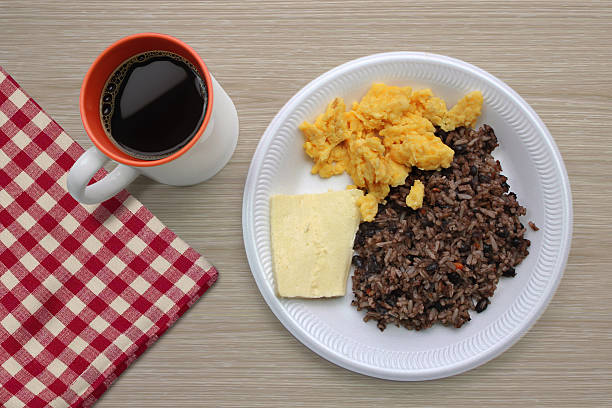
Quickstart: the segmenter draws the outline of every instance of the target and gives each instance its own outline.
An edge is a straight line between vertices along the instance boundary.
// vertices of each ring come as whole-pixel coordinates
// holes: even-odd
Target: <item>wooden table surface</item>
[[[0,0],[0,63],[84,148],[92,145],[82,129],[78,108],[79,87],[89,64],[107,45],[125,35],[147,31],[163,32],[183,39],[198,52],[233,99],[239,112],[241,132],[238,147],[229,165],[210,181],[190,188],[172,188],[140,178],[129,188],[153,213],[218,267],[220,280],[184,317],[130,368],[100,400],[98,407],[214,407],[333,406],[368,407],[380,404],[391,406],[611,406],[612,402],[612,222],[612,145],[610,131],[612,82],[610,78],[612,55],[612,2],[606,1],[545,2],[391,1],[228,1],[154,2],[70,1],[18,2]],[[370,378],[344,370],[324,360],[295,340],[273,315],[258,292],[247,263],[242,240],[241,219],[242,192],[251,157],[269,121],[294,93],[320,74],[348,60],[373,53],[398,50],[429,51],[464,59],[503,79],[529,102],[547,124],[564,158],[571,181],[574,204],[574,238],[566,273],[547,311],[524,338],[499,358],[467,373],[447,379],[417,383],[401,383]]]

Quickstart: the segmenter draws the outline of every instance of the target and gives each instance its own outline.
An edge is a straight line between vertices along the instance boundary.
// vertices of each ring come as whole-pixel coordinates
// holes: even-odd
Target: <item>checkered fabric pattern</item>
[[[168,229],[139,202],[125,191],[99,205],[83,205],[75,201],[66,190],[67,172],[83,151],[0,67],[0,407],[79,407],[92,405],[117,377],[215,282],[218,273],[206,260]]]

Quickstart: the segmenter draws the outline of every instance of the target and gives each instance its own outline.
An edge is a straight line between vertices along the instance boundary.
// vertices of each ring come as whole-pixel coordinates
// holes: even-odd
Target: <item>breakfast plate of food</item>
[[[326,359],[355,372],[386,379],[409,381],[433,379],[457,374],[487,362],[509,348],[533,325],[549,303],[563,274],[571,242],[572,210],[569,183],[563,162],[552,137],[539,117],[517,93],[492,75],[463,61],[428,53],[397,52],[373,55],[348,62],[320,76],[297,93],[273,119],[260,141],[249,170],[243,200],[243,234],[248,259],[257,286],[274,314],[298,340]]]

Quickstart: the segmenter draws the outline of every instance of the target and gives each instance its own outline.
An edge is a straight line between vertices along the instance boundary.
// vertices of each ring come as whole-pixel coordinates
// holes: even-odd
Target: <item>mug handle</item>
[[[110,198],[126,187],[129,184],[139,175],[139,171],[132,167],[122,164],[118,164],[116,168],[102,179],[88,186],[89,181],[103,166],[109,159],[95,147],[91,147],[77,160],[70,170],[67,179],[67,188],[71,195],[78,201],[85,204],[96,204],[104,201]]]

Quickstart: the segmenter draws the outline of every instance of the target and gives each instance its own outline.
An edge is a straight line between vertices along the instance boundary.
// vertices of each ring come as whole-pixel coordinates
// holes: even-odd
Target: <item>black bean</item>
[[[453,151],[454,150],[456,154],[460,154],[464,153],[466,149],[465,146],[466,145],[460,144],[462,145],[457,145],[453,147]]]
[[[476,166],[474,165],[473,164],[470,168],[469,174],[473,176],[476,176],[478,174],[478,170]]]
[[[396,299],[404,294],[404,292],[400,289],[395,289],[388,295],[391,296],[395,299]]]
[[[426,272],[431,273],[429,274],[436,272],[438,268],[438,264],[435,262],[430,264],[426,267],[425,268]]]
[[[516,247],[520,246],[522,240],[517,237],[513,237],[511,241],[511,245],[514,247]]]
[[[475,279],[473,276],[470,276],[469,279],[471,284],[474,285],[477,283],[476,277]]]
[[[446,143],[446,140],[448,133],[440,128],[437,128],[435,132],[435,135],[441,139],[443,143]]]
[[[501,187],[505,190],[503,191],[508,191],[510,187],[507,182],[505,182],[505,181],[501,183]]]
[[[490,176],[489,176],[485,174],[481,174],[477,176],[479,177],[478,178],[480,183],[489,183],[491,180]]]
[[[516,276],[516,272],[514,267],[510,267],[505,271],[503,272],[502,276],[507,277],[514,277]]]
[[[451,306],[447,304],[446,305],[442,305],[439,301],[436,301],[433,305],[434,309],[435,308],[440,312],[449,308]]]
[[[363,259],[357,255],[352,256],[352,260],[353,266],[354,264],[356,268],[362,268],[363,264]]]
[[[486,253],[491,253],[492,249],[492,246],[488,244],[484,243],[483,244],[483,252]]]
[[[396,306],[396,299],[392,296],[390,295],[385,297],[385,302],[391,306],[394,307]]]
[[[508,231],[506,227],[501,227],[496,230],[496,234],[501,237],[503,238],[507,238],[509,234]]]
[[[455,272],[450,272],[452,273],[448,274],[448,280],[455,285],[460,283],[461,281],[462,283],[462,279],[459,274]]]
[[[376,260],[375,256],[370,256],[366,266],[366,271],[370,274],[378,273],[381,271],[381,267],[379,263]]]
[[[489,303],[488,299],[486,298],[482,298],[477,304],[475,308],[476,312],[479,313],[483,312],[487,307]]]
[[[423,226],[426,227],[433,227],[434,225],[435,224],[431,221],[427,219],[425,221],[424,219]]]

